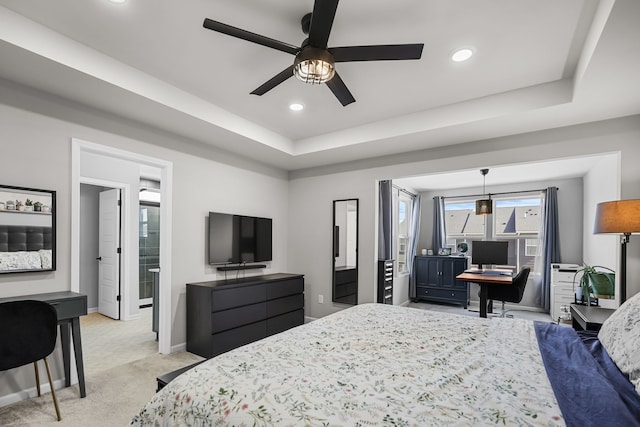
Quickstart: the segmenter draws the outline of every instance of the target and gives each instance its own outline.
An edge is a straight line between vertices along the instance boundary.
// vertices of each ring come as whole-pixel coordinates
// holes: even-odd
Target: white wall
[[[584,242],[583,257],[584,264],[603,266],[615,271],[619,271],[620,249],[620,235],[594,234],[593,229],[595,222],[595,215],[596,205],[601,202],[620,199],[620,174],[618,173],[620,161],[619,155],[612,155],[604,158],[593,167],[584,179],[585,196],[583,209],[585,221],[583,235]],[[612,308],[616,307],[619,301],[620,277],[616,273],[616,305],[611,301],[601,300],[601,305]]]

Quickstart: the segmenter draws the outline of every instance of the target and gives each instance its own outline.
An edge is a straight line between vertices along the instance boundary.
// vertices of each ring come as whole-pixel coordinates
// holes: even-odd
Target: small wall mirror
[[[55,233],[56,192],[52,191],[0,185],[0,273],[13,273],[51,271],[56,270]]]
[[[358,301],[358,205],[358,199],[334,200],[333,203],[333,281],[332,301],[345,304],[356,305]]]

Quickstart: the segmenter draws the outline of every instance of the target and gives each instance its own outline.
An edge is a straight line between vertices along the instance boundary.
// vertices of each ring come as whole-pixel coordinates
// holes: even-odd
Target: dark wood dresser
[[[467,269],[468,261],[467,257],[451,256],[415,256],[415,263],[416,291],[416,300],[423,300],[437,302],[453,303],[462,305],[466,310],[469,299],[468,287],[467,282],[458,280],[457,281],[456,276],[462,273]]]
[[[210,358],[235,348],[294,327],[304,323],[304,275],[278,273],[238,279],[222,280],[187,284],[187,351],[204,357]]]

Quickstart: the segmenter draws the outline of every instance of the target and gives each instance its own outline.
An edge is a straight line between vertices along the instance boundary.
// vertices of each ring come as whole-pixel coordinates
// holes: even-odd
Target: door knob
[[[97,257],[96,260],[101,261],[102,259],[102,257]]]

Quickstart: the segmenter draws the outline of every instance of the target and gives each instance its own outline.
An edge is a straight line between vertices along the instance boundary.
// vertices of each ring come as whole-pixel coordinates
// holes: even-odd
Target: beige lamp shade
[[[594,233],[614,233],[623,234],[636,233],[640,232],[640,199],[631,199],[627,200],[622,200],[599,203],[596,208],[596,212],[594,229]]]

